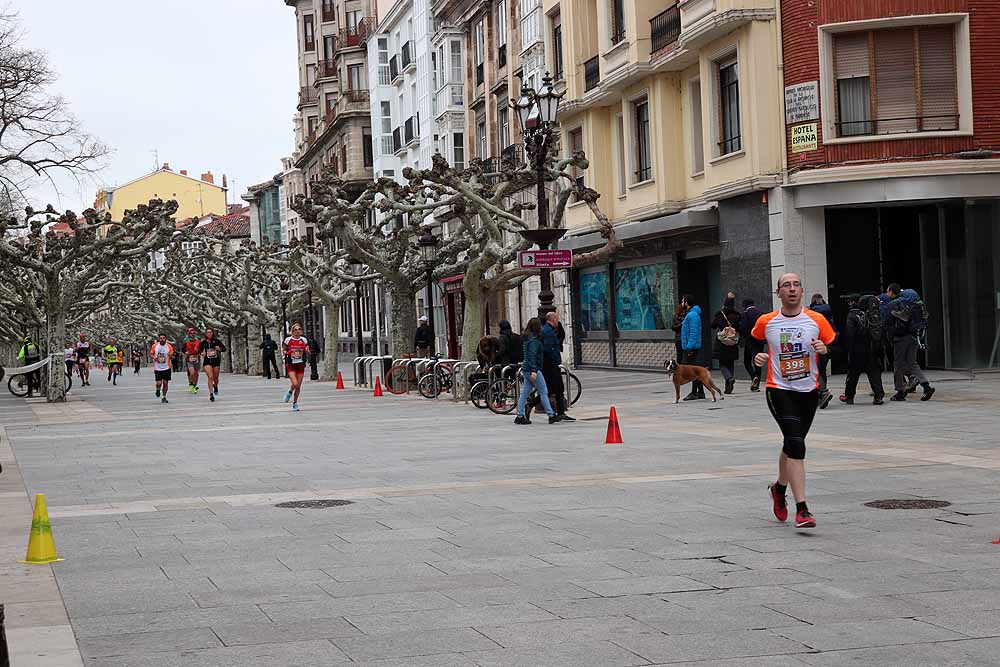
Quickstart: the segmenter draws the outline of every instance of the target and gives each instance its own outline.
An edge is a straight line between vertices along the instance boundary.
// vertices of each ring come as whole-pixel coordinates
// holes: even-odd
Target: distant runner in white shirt
[[[155,396],[160,398],[162,393],[161,402],[165,404],[169,402],[167,398],[168,387],[171,379],[171,368],[170,363],[174,353],[172,345],[168,343],[165,335],[161,333],[156,341],[152,346],[150,350],[150,357],[153,363],[154,375],[156,385]]]

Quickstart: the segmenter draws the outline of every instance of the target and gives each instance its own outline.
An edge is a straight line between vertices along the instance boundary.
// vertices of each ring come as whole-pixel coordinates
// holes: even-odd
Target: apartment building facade
[[[287,222],[284,214],[285,208],[285,191],[282,174],[278,174],[267,181],[249,187],[241,197],[249,206],[250,239],[257,245],[279,244],[286,245],[288,241],[287,232]]]
[[[282,164],[288,241],[317,242],[316,230],[290,209],[296,195],[309,195],[310,184],[319,179],[324,168],[330,165],[346,184],[348,191],[361,192],[374,178],[374,159],[366,40],[377,25],[380,1],[375,0],[284,0],[285,4],[295,10],[298,51],[299,92],[294,120],[294,151]],[[362,289],[360,309],[351,302],[341,309],[340,352],[348,356],[371,352],[380,336],[375,329],[379,321],[378,290],[370,285]],[[361,325],[364,350],[357,350],[357,328]],[[314,322],[316,331],[324,330]],[[354,316],[360,310],[362,318]]]
[[[578,180],[602,194],[599,205],[612,222],[625,248],[608,263],[571,272],[574,347],[578,363],[595,366],[657,368],[674,355],[673,311],[682,294],[692,294],[709,320],[729,290],[769,305],[771,272],[767,203],[769,191],[781,183],[785,155],[781,116],[780,35],[774,0],[686,0],[682,2],[632,2],[624,0],[544,1],[542,30],[547,66],[566,93],[560,114],[564,153],[582,149],[590,158],[590,167],[578,173]],[[567,211],[568,234],[559,245],[580,252],[599,247],[604,241],[595,231],[593,216],[583,203],[574,202]],[[710,361],[712,333],[704,326],[703,361]]]
[[[836,315],[842,317],[850,294],[879,294],[891,281],[919,291],[930,313],[926,355],[928,366],[962,368],[996,366],[1000,333],[1000,202],[1000,76],[995,65],[1000,54],[1000,4],[986,0],[911,0],[893,3],[860,3],[824,0],[808,4],[784,0],[781,5],[788,182],[769,200],[771,260],[774,271],[798,270],[808,285],[827,293]]]

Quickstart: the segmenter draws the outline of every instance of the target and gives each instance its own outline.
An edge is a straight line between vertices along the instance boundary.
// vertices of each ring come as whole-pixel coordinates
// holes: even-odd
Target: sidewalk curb
[[[5,631],[11,667],[83,667],[83,662],[51,564],[31,565],[17,563],[26,549],[32,513],[32,503],[22,480],[20,493],[12,491],[0,493],[0,502],[3,506],[3,515],[10,518],[10,530],[0,532],[0,553],[6,572],[17,570],[17,574],[0,574],[0,599],[8,598],[8,591],[16,591],[15,602],[5,602]],[[0,461],[4,468],[0,476],[0,481],[13,482],[12,476],[20,477],[20,472],[12,446],[4,428],[0,425]]]

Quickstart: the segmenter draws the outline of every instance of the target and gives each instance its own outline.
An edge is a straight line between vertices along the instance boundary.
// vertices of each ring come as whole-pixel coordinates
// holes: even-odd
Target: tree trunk
[[[391,314],[390,333],[392,345],[391,353],[395,358],[414,353],[414,338],[416,330],[416,290],[413,284],[405,283],[385,283],[391,299],[390,316]]]
[[[233,363],[233,373],[238,374],[247,374],[247,340],[246,331],[244,326],[237,326],[231,336],[233,347],[232,353]]]
[[[322,380],[335,380],[339,369],[338,360],[338,344],[340,313],[341,303],[326,303],[324,310],[324,356],[321,374]]]
[[[62,351],[66,342],[66,314],[61,303],[61,286],[58,276],[54,276],[47,281],[46,290],[46,307],[47,313],[46,322],[46,351],[50,360],[47,376],[48,380],[46,391],[47,402],[66,402],[64,365]]]
[[[464,308],[462,342],[462,361],[476,361],[478,345],[484,331],[483,311],[484,299],[482,280],[483,270],[470,265],[467,269],[463,281]]]
[[[262,356],[260,347],[262,324],[258,322],[248,326],[248,333],[247,340],[249,361],[248,364],[248,375],[257,376],[262,376]]]

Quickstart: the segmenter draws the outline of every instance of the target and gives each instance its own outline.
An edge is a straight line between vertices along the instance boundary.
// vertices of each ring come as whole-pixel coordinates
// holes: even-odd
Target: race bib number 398
[[[808,354],[799,356],[787,355],[779,355],[779,369],[782,378],[787,381],[792,381],[808,377],[810,374],[810,359]]]

